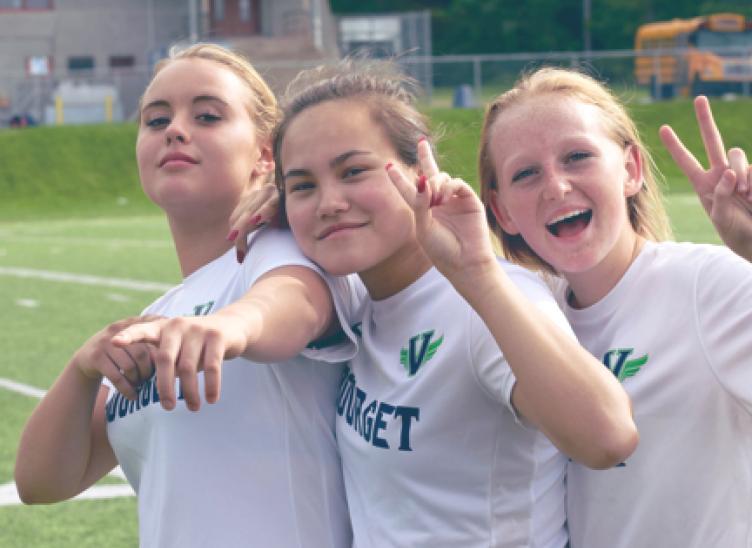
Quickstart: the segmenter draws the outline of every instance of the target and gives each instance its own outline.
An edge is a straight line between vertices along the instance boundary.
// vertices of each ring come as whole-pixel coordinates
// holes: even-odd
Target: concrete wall
[[[177,42],[187,42],[190,34],[189,0],[54,0],[52,11],[0,10],[0,124],[14,114],[29,112],[41,121],[56,85],[62,81],[84,81],[90,84],[113,84],[118,87],[125,117],[130,116],[136,107],[139,96],[148,80],[153,62],[165,55],[169,46]],[[303,51],[319,50],[326,57],[336,56],[336,43],[328,0],[261,0],[261,33],[255,38],[268,39],[269,44],[253,47],[254,51],[273,51],[267,58],[276,61],[282,58],[293,60]],[[52,72],[48,77],[31,77],[27,76],[26,59],[34,56],[51,58]],[[95,65],[91,70],[69,70],[71,57],[92,57]],[[110,67],[112,56],[132,56],[133,67],[115,68]],[[318,35],[322,47],[316,47],[315,30],[311,24],[311,12],[321,14],[322,27]],[[199,26],[207,26],[209,0],[192,0],[203,14]],[[285,45],[286,36],[293,44]],[[301,40],[307,43],[301,48]]]
[[[42,109],[58,81],[70,79],[85,79],[90,82],[118,80],[118,84],[124,88],[121,94],[126,112],[132,110],[147,79],[151,60],[160,56],[172,42],[188,38],[188,2],[183,0],[55,0],[53,11],[0,11],[0,95],[10,99],[11,105],[3,109],[0,100],[0,116],[20,112],[30,112],[38,118],[42,116]],[[48,56],[52,63],[52,73],[47,78],[27,78],[26,59],[32,56]],[[92,70],[69,70],[69,59],[80,56],[93,57],[94,66]],[[133,67],[110,68],[111,56],[129,56],[133,58]]]

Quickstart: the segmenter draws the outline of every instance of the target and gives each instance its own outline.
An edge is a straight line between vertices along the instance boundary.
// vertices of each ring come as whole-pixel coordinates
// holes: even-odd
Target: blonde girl
[[[273,93],[246,60],[218,46],[197,44],[159,63],[142,99],[136,152],[143,190],[166,213],[184,280],[146,309],[146,313],[173,318],[147,322],[150,318],[135,318],[113,323],[82,345],[30,418],[21,440],[15,474],[20,496],[27,504],[52,502],[74,497],[119,464],[138,495],[139,533],[141,547],[191,546],[346,547],[352,542],[334,433],[335,401],[342,365],[316,363],[300,354],[309,342],[321,338],[336,321],[329,290],[319,269],[301,255],[287,231],[263,230],[252,239],[248,258],[239,265],[227,236],[227,219],[245,192],[260,185],[274,168],[269,140],[279,114]],[[307,353],[329,361],[348,358],[347,348],[333,347]]]
[[[567,513],[572,547],[692,546],[752,546],[752,370],[749,358],[752,346],[747,327],[752,319],[752,266],[723,247],[669,242],[670,232],[651,159],[627,113],[610,91],[594,79],[571,70],[545,68],[524,76],[513,89],[495,99],[486,112],[479,159],[483,198],[491,227],[501,240],[506,255],[517,262],[561,276],[559,301],[580,342],[612,372],[630,395],[641,441],[636,451],[617,467],[594,472],[576,462],[570,462],[567,479]]]

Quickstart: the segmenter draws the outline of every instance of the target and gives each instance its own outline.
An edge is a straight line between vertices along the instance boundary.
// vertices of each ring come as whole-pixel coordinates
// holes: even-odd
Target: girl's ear
[[[490,200],[489,205],[498,223],[505,232],[511,235],[519,234],[519,231],[503,203],[499,198],[498,191],[496,190],[489,190],[489,196]]]
[[[260,154],[252,173],[252,178],[266,175],[274,171],[274,166],[275,168],[271,145],[267,143],[262,146],[260,150]]]
[[[624,193],[625,197],[630,197],[635,195],[641,190],[644,183],[642,154],[636,145],[630,143],[625,150],[625,165],[626,179],[624,183]]]

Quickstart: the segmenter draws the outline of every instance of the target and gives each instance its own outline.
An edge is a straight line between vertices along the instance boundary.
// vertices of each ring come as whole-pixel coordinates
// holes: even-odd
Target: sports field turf
[[[9,503],[14,456],[21,428],[36,402],[38,391],[48,388],[68,359],[87,337],[113,320],[135,314],[162,292],[161,288],[180,279],[165,221],[148,207],[133,188],[134,171],[129,150],[103,163],[101,170],[118,190],[95,192],[97,208],[84,208],[68,199],[62,209],[54,198],[54,192],[66,192],[65,185],[73,185],[70,173],[50,183],[57,190],[45,194],[37,205],[32,192],[25,190],[17,173],[0,170],[0,211],[19,220],[0,222],[0,346],[4,353],[0,363],[0,407],[4,421],[0,422],[0,547],[60,547],[101,546],[124,547],[137,545],[135,502],[132,497],[67,502],[46,507],[25,507]],[[441,147],[445,168],[473,180],[475,150],[480,114],[448,111],[434,115],[446,126],[446,137]],[[668,201],[678,239],[718,242],[717,238],[693,194],[673,193]],[[134,135],[132,126],[112,129],[123,148]],[[43,162],[42,168],[31,163],[25,173],[36,180],[52,167]],[[98,166],[68,158],[71,169],[86,171],[89,176]],[[69,143],[70,154],[100,155],[99,151]],[[40,151],[56,144],[47,142],[49,134],[32,134]],[[100,483],[105,486],[122,485],[123,480],[110,476]],[[687,187],[676,175],[670,180],[672,188]],[[0,132],[0,147],[14,135],[10,132]],[[99,140],[107,138],[105,129],[93,129]],[[83,129],[75,129],[75,137],[88,140]],[[121,173],[106,166],[124,166]],[[682,110],[686,116],[689,106],[685,102]],[[103,148],[101,155],[111,154]],[[68,133],[61,138],[70,141]]]

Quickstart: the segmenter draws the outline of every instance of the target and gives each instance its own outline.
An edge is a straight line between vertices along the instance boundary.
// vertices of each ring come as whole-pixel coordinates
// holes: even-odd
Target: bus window
[[[653,98],[669,98],[676,95],[703,94],[716,95],[728,92],[749,94],[752,87],[752,21],[747,22],[743,15],[724,13],[689,19],[676,19],[669,21],[648,23],[637,28],[635,40],[635,76],[638,84],[649,86]]]

